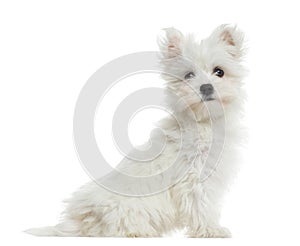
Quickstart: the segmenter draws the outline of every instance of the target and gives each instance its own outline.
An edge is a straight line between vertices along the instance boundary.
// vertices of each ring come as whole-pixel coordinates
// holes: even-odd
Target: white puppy
[[[243,99],[241,82],[245,71],[241,63],[244,54],[243,45],[243,33],[236,28],[229,25],[221,25],[210,36],[198,43],[192,35],[186,37],[174,28],[167,28],[165,37],[159,40],[161,52],[161,63],[165,72],[162,76],[167,82],[166,102],[172,109],[174,116],[161,121],[159,126],[164,130],[166,137],[166,143],[164,151],[147,165],[125,158],[117,168],[123,172],[132,175],[150,175],[157,174],[169,167],[176,161],[177,165],[174,175],[176,182],[171,186],[155,194],[144,196],[127,196],[111,192],[94,182],[89,183],[73,194],[69,200],[61,223],[53,227],[30,229],[29,233],[42,236],[80,236],[115,237],[158,237],[177,229],[185,229],[186,236],[195,237],[230,237],[230,232],[219,224],[220,214],[220,203],[232,177],[236,171],[236,148],[240,143],[239,121],[241,116],[241,107]],[[153,143],[161,141],[158,135]],[[182,99],[182,104],[178,98]]]

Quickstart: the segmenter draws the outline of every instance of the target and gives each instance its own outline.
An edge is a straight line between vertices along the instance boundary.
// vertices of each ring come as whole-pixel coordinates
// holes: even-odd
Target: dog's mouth
[[[203,102],[208,101],[212,101],[216,99],[212,97],[204,97],[204,99],[203,97],[201,101]]]

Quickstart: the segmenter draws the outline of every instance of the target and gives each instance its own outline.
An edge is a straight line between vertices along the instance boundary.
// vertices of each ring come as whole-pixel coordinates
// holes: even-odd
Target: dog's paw
[[[203,227],[195,231],[186,232],[188,237],[201,238],[229,238],[231,237],[231,233],[230,232],[227,228],[223,227]]]

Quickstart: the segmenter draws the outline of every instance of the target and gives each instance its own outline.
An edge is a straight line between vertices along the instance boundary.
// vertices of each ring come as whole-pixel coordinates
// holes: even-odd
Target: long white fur
[[[192,35],[185,36],[173,28],[165,29],[166,35],[158,41],[162,53],[161,63],[166,73],[162,75],[167,83],[167,87],[186,101],[195,113],[200,135],[192,127],[185,130],[191,135],[182,148],[185,154],[181,165],[188,165],[195,152],[193,148],[201,140],[199,151],[200,155],[181,181],[166,191],[148,197],[127,197],[109,192],[93,182],[87,184],[77,191],[67,202],[67,207],[63,214],[61,223],[53,227],[30,229],[28,233],[41,236],[83,236],[106,237],[158,237],[177,229],[185,229],[187,237],[230,237],[230,231],[219,224],[222,199],[237,169],[236,147],[238,147],[241,139],[239,123],[241,115],[243,101],[242,80],[245,71],[242,65],[242,59],[244,54],[243,45],[243,33],[234,26],[226,25],[221,25],[207,38],[198,43]],[[166,168],[174,159],[179,148],[180,130],[178,124],[170,117],[158,123],[164,129],[167,136],[166,148],[163,154],[143,169],[139,163],[125,158],[118,168],[130,174],[154,174]],[[200,176],[211,139],[211,119],[217,124],[221,117],[225,117],[226,123],[226,139],[221,160],[216,169],[204,182],[200,182]],[[204,105],[191,89],[199,90],[200,84],[211,83],[219,95],[225,111],[225,116],[213,113],[215,100],[206,103],[212,112],[210,117]],[[186,114],[184,107],[175,107],[176,100],[170,93],[166,95],[166,103],[172,107],[177,120],[186,122],[192,120]],[[222,79],[214,75],[212,71],[217,66],[225,70],[225,75]],[[189,81],[189,87],[183,77],[188,71],[193,71],[197,76]],[[168,75],[175,74],[176,78]]]

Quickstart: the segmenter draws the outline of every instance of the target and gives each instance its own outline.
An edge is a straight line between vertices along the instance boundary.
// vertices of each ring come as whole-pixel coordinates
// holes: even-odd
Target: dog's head
[[[191,35],[184,36],[181,32],[173,28],[169,28],[165,29],[167,35],[159,40],[159,44],[162,55],[161,60],[164,71],[163,77],[167,82],[167,86],[169,90],[167,100],[170,105],[173,105],[174,111],[183,111],[189,108],[194,112],[198,120],[208,120],[214,113],[214,106],[220,103],[225,110],[237,100],[240,96],[241,81],[245,71],[241,63],[244,52],[243,47],[243,33],[235,27],[228,25],[221,25],[213,31],[209,37],[199,42]],[[184,101],[184,106],[179,106],[178,99]]]

